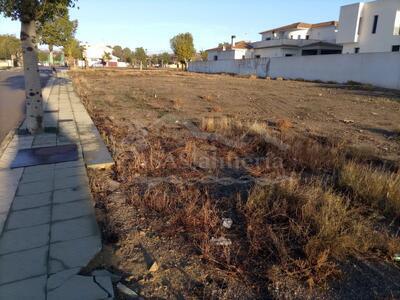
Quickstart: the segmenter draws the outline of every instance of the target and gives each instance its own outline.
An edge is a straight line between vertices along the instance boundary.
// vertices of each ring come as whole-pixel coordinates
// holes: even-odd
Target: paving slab
[[[14,211],[10,213],[8,219],[6,228],[8,230],[26,227],[31,227],[37,225],[45,224],[50,222],[51,216],[51,206],[42,206],[42,207],[26,209],[27,210]]]
[[[54,204],[52,210],[52,222],[60,221],[77,218],[85,216],[90,216],[88,215],[94,216],[94,210],[91,202],[86,199],[82,200],[60,204]]]
[[[0,285],[2,284],[14,282],[20,280],[29,279],[29,278],[47,274],[47,264],[48,246],[43,247],[14,253],[0,256]]]
[[[111,279],[108,283],[106,280],[101,280],[101,283],[99,284],[95,282],[93,277],[86,277],[77,275],[72,277],[61,286],[54,290],[48,292],[48,300],[91,300],[112,299],[113,297],[112,288],[110,293],[109,289],[111,284]],[[102,285],[106,285],[105,289]]]
[[[13,230],[7,231],[4,232],[0,241],[0,255],[25,250],[41,247],[47,245],[49,242],[49,235],[50,225],[48,224],[41,225],[32,227]]]
[[[46,287],[47,275],[41,276],[3,285],[0,286],[0,298],[5,300],[9,299],[28,300],[42,300],[46,299]]]
[[[70,202],[80,200],[87,199],[91,199],[91,195],[88,186],[84,185],[83,186],[79,186],[72,188],[57,190],[54,192],[54,196],[53,203],[57,204]]]
[[[12,209],[13,211],[22,210],[49,205],[51,204],[53,194],[51,193],[53,192],[48,192],[46,193],[36,194],[32,195],[20,196],[15,197],[14,201],[13,202]]]
[[[81,238],[91,236],[97,235],[99,238],[99,230],[97,224],[93,215],[87,216],[79,218],[67,220],[65,221],[53,222],[51,228],[51,243],[58,242],[67,241]]]
[[[51,274],[66,270],[67,269],[80,267],[81,268],[87,265],[102,248],[101,241],[97,235],[79,239],[67,241],[66,242],[54,243],[50,245],[50,262],[49,269]]]

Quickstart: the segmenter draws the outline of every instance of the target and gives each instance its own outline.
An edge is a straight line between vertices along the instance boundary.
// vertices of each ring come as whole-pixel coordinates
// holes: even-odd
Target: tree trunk
[[[52,45],[50,45],[48,46],[49,50],[49,65],[52,66],[54,65],[54,50]]]
[[[32,134],[40,133],[43,129],[43,102],[40,77],[38,65],[38,54],[36,34],[36,25],[35,21],[30,21],[29,23],[21,22],[21,39],[24,67],[25,86],[26,96],[26,111],[27,129]]]

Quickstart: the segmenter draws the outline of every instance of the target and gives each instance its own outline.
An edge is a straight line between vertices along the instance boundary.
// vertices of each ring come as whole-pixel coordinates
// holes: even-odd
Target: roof
[[[339,22],[335,21],[327,21],[329,22],[325,22],[313,24],[300,22],[295,23],[277,28],[272,29],[261,32],[260,34],[262,34],[274,31],[285,31],[291,29],[305,29],[318,28],[332,26],[337,26]]]
[[[235,44],[233,47],[229,44],[230,45],[225,45],[226,49],[227,50],[244,49],[251,49],[252,47],[251,43],[244,41],[240,41],[236,43]],[[223,50],[223,46],[221,44],[221,46],[214,48],[206,50],[207,51],[221,51]]]

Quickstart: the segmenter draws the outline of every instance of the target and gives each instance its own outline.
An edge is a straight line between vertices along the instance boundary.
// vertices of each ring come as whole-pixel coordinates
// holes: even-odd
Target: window
[[[355,50],[354,53],[358,54],[360,52],[360,48],[358,47],[353,50]]]
[[[293,39],[295,37],[292,35],[290,35],[290,39]]]
[[[400,45],[393,45],[392,48],[392,52],[400,52]]]
[[[246,58],[245,55],[242,55],[242,59],[245,59]]]
[[[378,23],[379,17],[380,16],[376,15],[375,14],[374,19],[372,33],[372,34],[376,34],[377,30]]]
[[[310,35],[306,35],[306,40],[309,40],[310,39]]]
[[[260,59],[262,57],[259,55],[255,55],[256,60],[257,59]]]
[[[266,39],[267,41],[271,40],[271,37],[267,37]]]
[[[214,56],[214,61],[218,61],[218,56],[216,56],[218,55]]]
[[[361,33],[362,23],[363,19],[361,16],[359,19],[358,31],[358,35],[362,34]]]
[[[301,39],[301,35],[298,35],[298,39]]]
[[[400,35],[400,11],[397,11],[396,16],[394,30],[394,35]]]
[[[285,57],[292,57],[294,55],[292,54],[285,54]]]

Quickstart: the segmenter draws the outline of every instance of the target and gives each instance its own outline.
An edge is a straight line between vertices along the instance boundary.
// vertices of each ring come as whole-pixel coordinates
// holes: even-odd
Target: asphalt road
[[[0,71],[0,144],[11,129],[15,128],[23,119],[25,114],[25,101],[24,78],[22,70],[16,70],[12,71]],[[42,86],[46,84],[51,74],[51,70],[47,69],[40,69]]]

